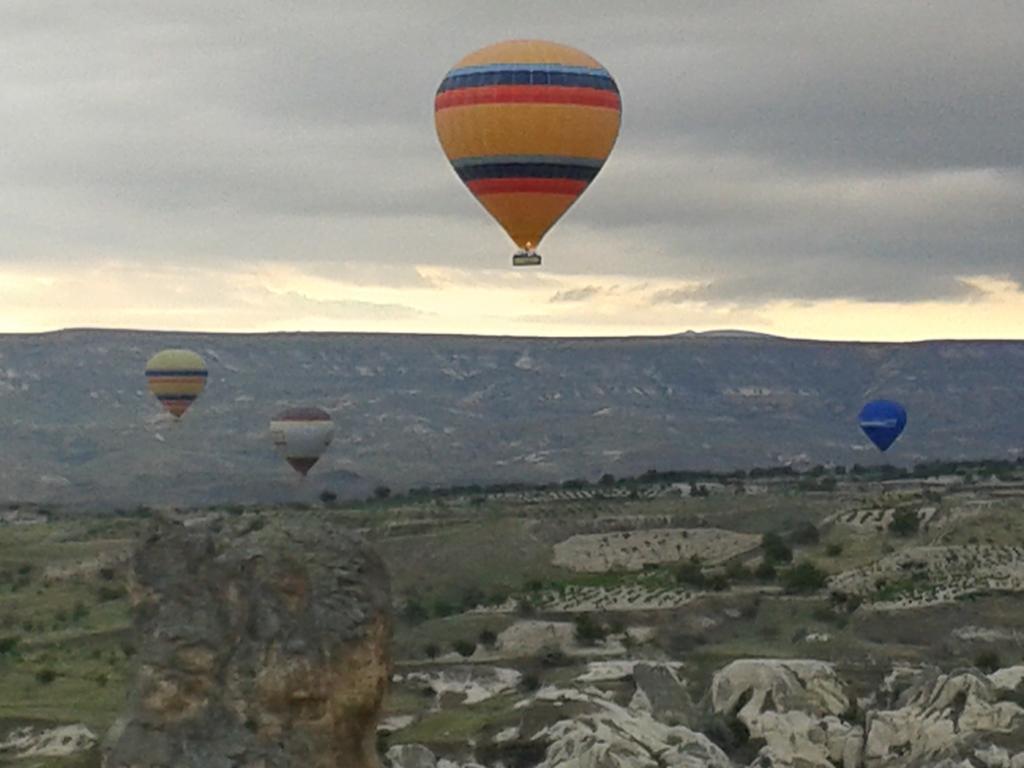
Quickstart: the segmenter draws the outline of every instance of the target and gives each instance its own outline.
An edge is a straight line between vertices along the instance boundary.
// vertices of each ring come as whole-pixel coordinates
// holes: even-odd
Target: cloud
[[[549,299],[549,303],[584,302],[602,293],[603,289],[594,285],[589,285],[584,287],[558,291]]]
[[[625,101],[622,136],[604,171],[544,242],[548,318],[597,297],[585,290],[649,279],[661,286],[634,308],[648,325],[660,323],[657,312],[692,299],[714,306],[757,306],[783,301],[960,302],[978,298],[963,276],[1002,276],[1024,282],[1020,245],[1024,240],[1024,86],[1019,59],[1024,39],[1024,5],[1008,3],[964,5],[958,0],[912,3],[781,0],[775,3],[654,0],[627,7],[609,0],[501,5],[446,0],[354,6],[317,0],[294,6],[263,0],[217,3],[100,0],[72,7],[13,0],[0,5],[0,121],[4,126],[4,152],[0,154],[1,257],[6,265],[54,270],[119,261],[148,269],[219,270],[250,276],[268,264],[356,288],[429,291],[431,268],[496,286],[486,270],[506,270],[514,247],[453,174],[433,135],[432,94],[446,71],[466,52],[496,40],[531,35],[563,40],[596,54],[618,80]],[[533,301],[542,278],[509,274],[501,301]],[[469,301],[462,317],[472,330],[478,310]],[[671,285],[704,285],[692,295]]]

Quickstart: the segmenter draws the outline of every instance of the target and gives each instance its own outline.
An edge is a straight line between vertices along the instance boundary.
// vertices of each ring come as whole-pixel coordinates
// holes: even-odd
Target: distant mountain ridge
[[[84,329],[44,334],[0,336],[0,499],[112,505],[273,501],[310,498],[327,487],[341,494],[365,494],[379,482],[393,486],[509,481],[540,482],[570,478],[636,474],[650,468],[729,468],[790,462],[903,463],[935,458],[1013,457],[1024,443],[1024,342],[834,343],[715,333],[656,337],[575,339],[367,334],[195,334]],[[274,452],[268,434],[268,419],[283,406],[317,404],[332,413],[338,430],[334,445],[303,484]],[[208,389],[179,424],[173,424],[146,390],[143,369],[150,354],[169,345],[191,348],[204,356],[210,370]],[[857,430],[856,414],[865,400],[877,397],[899,399],[910,411],[907,431],[883,460]]]

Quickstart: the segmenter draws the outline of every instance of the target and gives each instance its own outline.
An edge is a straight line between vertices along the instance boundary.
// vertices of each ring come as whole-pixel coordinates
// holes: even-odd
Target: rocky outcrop
[[[858,768],[861,762],[863,731],[859,726],[845,721],[842,716],[850,709],[850,696],[830,663],[811,660],[742,660],[731,663],[717,673],[712,681],[711,702],[715,714],[738,719],[746,728],[751,738],[764,740],[765,744],[754,765],[768,767],[819,768]]]
[[[378,713],[390,673],[389,583],[382,561],[357,538],[327,519],[244,516],[213,516],[187,525],[171,520],[157,520],[133,558],[132,589],[139,668],[127,711],[108,735],[103,764],[106,768],[338,768],[376,768],[375,733]]]
[[[725,753],[705,736],[682,726],[667,726],[645,713],[631,711],[610,702],[594,700],[600,709],[595,713],[561,721],[541,731],[534,739],[550,741],[544,761],[536,768],[731,768],[731,763]]]
[[[890,675],[882,691],[882,699],[888,699],[887,708],[874,710],[868,713],[864,763],[867,768],[889,768],[933,765],[941,759],[969,755],[976,748],[986,748],[1001,736],[1024,738],[1024,708],[1013,702],[1000,700],[1001,687],[991,678],[974,669],[946,675],[932,668],[917,671],[899,670]],[[1010,676],[997,674],[997,680]]]
[[[676,669],[672,665],[641,662],[634,666],[632,673],[636,688],[634,695],[630,703],[630,709],[648,713],[661,722],[696,727],[698,720],[696,707],[689,694],[677,675]]]

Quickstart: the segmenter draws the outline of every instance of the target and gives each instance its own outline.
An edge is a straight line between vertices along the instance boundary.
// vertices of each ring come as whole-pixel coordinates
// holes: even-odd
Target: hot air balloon
[[[864,405],[859,415],[859,424],[862,430],[881,452],[886,451],[901,434],[907,424],[907,413],[903,406],[893,401],[885,400],[875,400]]]
[[[614,78],[595,59],[576,49],[556,43],[531,40],[515,40],[496,44],[472,53],[457,63],[442,81],[435,98],[435,125],[442,148],[462,181],[522,250],[512,258],[515,266],[540,265],[541,259],[535,250],[545,234],[593,181],[613,148],[620,127],[621,101]]]
[[[270,422],[271,437],[276,448],[292,467],[304,477],[317,462],[330,444],[334,435],[334,426],[330,415],[324,410],[314,407],[301,407],[288,409],[276,415]]]
[[[147,363],[145,373],[150,390],[176,419],[180,418],[205,388],[208,372],[204,361],[199,355],[192,351],[181,349],[166,349],[154,355]]]

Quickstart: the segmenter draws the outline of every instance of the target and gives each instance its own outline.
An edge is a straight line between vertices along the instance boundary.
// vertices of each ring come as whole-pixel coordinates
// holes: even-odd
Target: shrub
[[[791,562],[793,555],[792,550],[785,542],[779,534],[771,532],[763,535],[762,540],[762,549],[764,553],[764,561],[774,564]]]
[[[912,536],[918,532],[920,521],[915,510],[901,509],[894,513],[893,518],[888,527],[890,532],[897,536],[906,537]]]
[[[808,546],[817,544],[821,538],[818,530],[811,522],[801,522],[794,530],[789,537],[792,543],[799,546]]]
[[[700,589],[706,587],[706,582],[700,562],[698,558],[694,557],[688,561],[680,564],[676,570],[675,576],[678,583]]]
[[[474,641],[466,640],[458,640],[452,643],[452,647],[457,653],[465,658],[471,657],[476,650],[477,645]]]
[[[97,602],[101,603],[108,602],[120,599],[126,595],[124,588],[112,586],[102,585],[97,591]]]
[[[47,668],[36,671],[35,677],[38,683],[45,685],[52,683],[57,678],[57,674],[53,669]]]
[[[727,590],[730,585],[728,578],[723,573],[714,573],[707,580],[707,585],[709,589],[718,592]]]
[[[389,498],[391,495],[391,490],[388,486],[384,485],[380,485],[374,488],[373,494],[376,499],[383,500]]]
[[[325,504],[331,504],[337,501],[337,494],[329,489],[326,489],[321,492],[320,497],[321,502]]]
[[[749,569],[741,563],[737,561],[733,561],[726,566],[725,575],[730,581],[737,582],[742,582],[749,581],[753,575]]]
[[[998,653],[991,650],[980,652],[975,658],[972,665],[988,675],[1002,668],[1002,662]]]
[[[424,648],[424,652],[427,657],[432,660],[437,658],[440,653],[440,649],[438,645],[434,643],[428,643]]]
[[[589,614],[580,614],[575,621],[575,639],[581,644],[588,645],[592,645],[604,640],[607,635],[607,631],[604,626],[599,623]]]
[[[440,598],[435,600],[432,607],[432,613],[435,617],[444,618],[455,614],[457,611],[456,607],[446,600]]]
[[[788,592],[799,593],[809,593],[817,591],[826,586],[828,574],[809,561],[803,561],[783,573],[783,584]]]
[[[838,556],[842,553],[843,549],[841,544],[835,543],[829,543],[825,549],[825,554],[830,557],[834,557]]]
[[[406,603],[402,610],[402,618],[408,623],[414,625],[421,623],[429,617],[428,611],[418,599],[414,598],[410,598]]]
[[[528,672],[521,677],[520,686],[525,692],[533,692],[539,689],[541,682],[539,677],[536,673]]]
[[[775,566],[767,560],[763,560],[754,571],[754,574],[757,579],[761,581],[774,581],[777,575]]]
[[[493,648],[497,642],[497,636],[495,632],[487,627],[479,633],[478,642],[488,648]]]
[[[0,637],[0,656],[13,654],[19,643],[19,638],[15,637]]]

